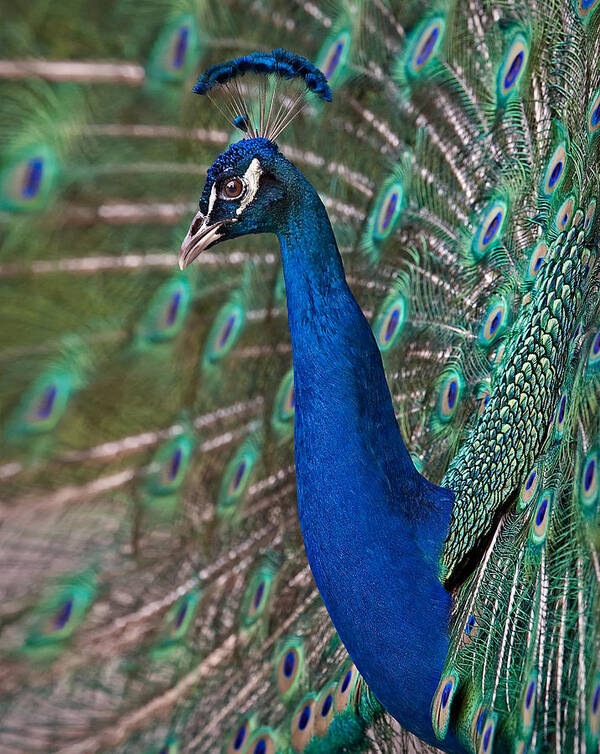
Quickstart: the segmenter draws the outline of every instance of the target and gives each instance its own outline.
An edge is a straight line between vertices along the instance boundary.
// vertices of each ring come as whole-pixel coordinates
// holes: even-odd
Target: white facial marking
[[[205,218],[206,222],[210,216],[216,200],[217,196],[216,185],[214,184],[212,185],[209,199],[209,203],[207,213]]]
[[[239,216],[244,210],[254,199],[258,191],[260,178],[263,172],[259,160],[255,157],[251,162],[243,177],[247,188],[247,192],[235,213]]]

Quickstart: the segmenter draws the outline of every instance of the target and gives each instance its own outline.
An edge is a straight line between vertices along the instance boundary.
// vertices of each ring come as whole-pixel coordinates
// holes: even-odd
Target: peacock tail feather
[[[432,751],[387,716],[348,657],[328,617],[308,567],[297,522],[293,443],[294,389],[285,292],[277,243],[270,235],[248,236],[203,253],[195,264],[179,272],[176,255],[210,164],[240,134],[191,90],[207,66],[257,50],[290,49],[314,61],[329,79],[332,104],[314,101],[286,130],[277,143],[318,190],[331,218],[352,290],[373,327],[405,443],[423,475],[454,490],[457,499],[439,574],[455,597],[450,648],[430,714],[442,748],[450,726],[467,752],[597,751],[600,734],[599,478],[600,448],[600,317],[599,288],[600,0],[437,0],[425,4],[390,0],[227,0],[220,7],[198,0],[166,0],[143,5],[120,0],[88,8],[68,0],[3,8],[0,54],[0,513],[0,751],[226,752],[230,754]]]

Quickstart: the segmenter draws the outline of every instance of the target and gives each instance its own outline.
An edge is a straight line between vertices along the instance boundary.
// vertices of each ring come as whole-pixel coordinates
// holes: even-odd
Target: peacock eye
[[[245,188],[243,181],[238,177],[228,178],[221,186],[220,193],[221,198],[228,200],[232,200],[240,198],[244,192]]]

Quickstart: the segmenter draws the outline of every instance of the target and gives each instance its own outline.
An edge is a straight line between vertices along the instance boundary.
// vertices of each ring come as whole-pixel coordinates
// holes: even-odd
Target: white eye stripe
[[[208,209],[206,215],[207,220],[210,216],[215,203],[217,198],[217,193],[216,186],[217,185],[213,184],[210,195]]]
[[[243,177],[244,182],[247,189],[238,209],[236,210],[236,214],[239,216],[250,203],[254,200],[259,188],[260,178],[263,172],[259,160],[255,157],[251,162]]]

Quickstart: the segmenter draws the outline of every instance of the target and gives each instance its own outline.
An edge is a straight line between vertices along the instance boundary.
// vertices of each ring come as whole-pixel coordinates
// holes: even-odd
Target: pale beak
[[[235,221],[232,220],[222,221],[208,225],[206,222],[206,218],[198,211],[181,246],[179,256],[179,266],[182,271],[197,258],[201,252],[207,249],[221,238],[224,233],[223,229],[225,225]]]

